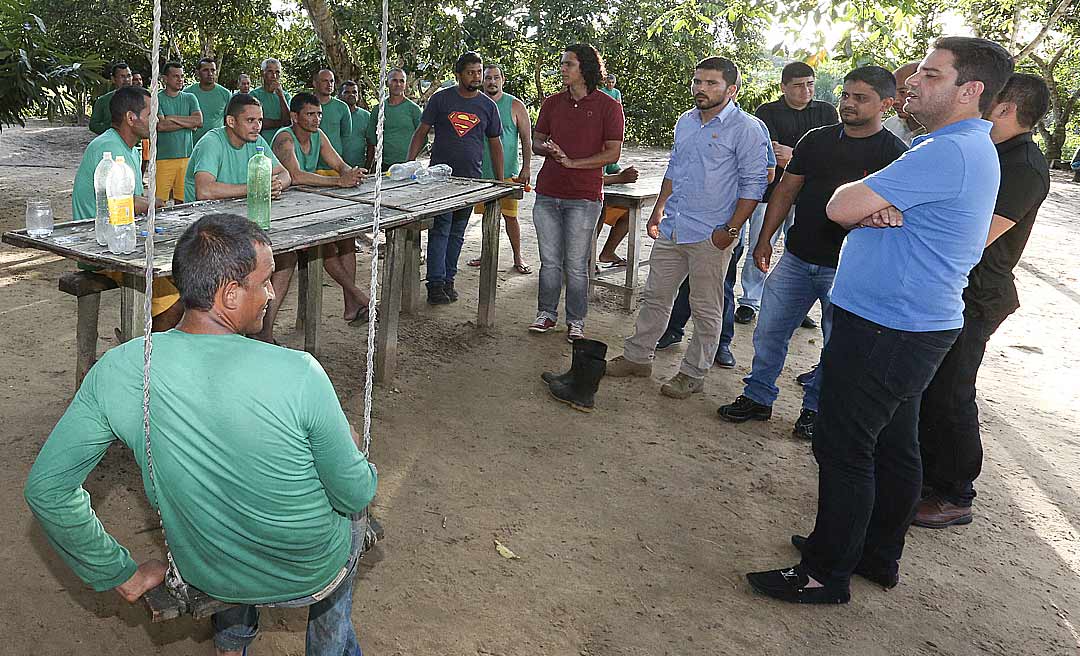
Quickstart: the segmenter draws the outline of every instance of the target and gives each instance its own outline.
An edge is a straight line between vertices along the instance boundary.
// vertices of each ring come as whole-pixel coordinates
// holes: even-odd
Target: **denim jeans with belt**
[[[565,277],[566,295],[565,303],[567,324],[583,326],[588,308],[589,262],[595,227],[602,208],[602,201],[557,198],[537,193],[533,210],[533,220],[536,232],[541,263],[539,274],[538,316],[558,321],[558,305]]]
[[[449,282],[454,282],[457,271],[457,265],[472,210],[472,206],[452,212],[440,215],[434,218],[432,227],[428,230],[427,273],[427,281],[429,285],[436,284],[440,285]]]
[[[353,582],[358,561],[363,548],[365,524],[357,520],[361,516],[355,515],[351,524],[352,542],[350,556],[343,568],[344,574],[339,583],[328,595],[319,599],[312,595],[293,600],[264,604],[269,607],[290,608],[309,607],[309,613],[305,644],[305,656],[362,656],[351,618]],[[252,605],[239,605],[212,615],[215,647],[223,651],[239,651],[245,649],[257,636],[258,630],[259,608]]]
[[[744,379],[744,395],[759,403],[772,406],[779,393],[776,381],[784,365],[792,336],[816,301],[820,300],[822,308],[822,327],[825,343],[829,340],[831,329],[830,292],[837,269],[808,263],[789,252],[785,252],[769,273],[765,281],[757,324],[753,336],[754,356],[750,375]],[[817,411],[820,385],[819,377],[815,375],[804,387],[803,408]]]
[[[918,438],[918,420],[921,397],[959,333],[959,329],[928,332],[912,332],[890,329],[833,305],[832,334],[825,347],[819,371],[821,398],[812,448],[819,466],[819,491],[816,524],[803,551],[802,565],[809,575],[828,586],[848,588],[851,575],[860,562],[879,571],[897,572],[907,531],[920,496],[922,475]]]

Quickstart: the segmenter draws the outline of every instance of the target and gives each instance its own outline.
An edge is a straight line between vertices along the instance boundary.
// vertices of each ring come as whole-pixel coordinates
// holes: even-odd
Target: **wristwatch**
[[[739,234],[739,228],[734,227],[729,224],[725,223],[719,228],[725,231],[733,238],[737,238]]]

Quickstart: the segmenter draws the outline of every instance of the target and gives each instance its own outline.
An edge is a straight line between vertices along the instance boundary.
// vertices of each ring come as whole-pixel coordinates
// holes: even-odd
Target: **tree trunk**
[[[320,41],[332,69],[339,82],[349,79],[360,82],[362,77],[358,66],[354,63],[326,0],[302,0],[303,5],[311,21],[316,34]],[[367,90],[362,88],[359,90],[362,96]]]

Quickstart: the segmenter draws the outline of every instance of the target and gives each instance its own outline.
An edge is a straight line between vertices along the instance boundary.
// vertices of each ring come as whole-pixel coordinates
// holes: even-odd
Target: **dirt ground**
[[[511,274],[509,245],[503,237],[495,335],[475,334],[477,271],[466,267],[458,279],[463,301],[402,319],[400,373],[391,387],[376,389],[372,458],[382,473],[374,508],[386,526],[386,539],[361,564],[353,615],[367,654],[502,656],[535,654],[583,656],[688,654],[1013,655],[1080,654],[1080,517],[1079,270],[1080,187],[1058,174],[1017,275],[1023,306],[991,340],[979,386],[987,455],[973,525],[943,531],[911,530],[899,587],[887,593],[855,578],[851,604],[832,608],[787,606],[750,593],[742,574],[798,561],[787,537],[812,528],[817,470],[808,445],[789,436],[801,399],[792,377],[817,361],[821,332],[799,329],[792,346],[772,422],[734,425],[717,422],[715,408],[737,396],[751,361],[752,326],[736,326],[736,370],[712,372],[705,393],[679,402],[658,395],[659,380],[674,373],[682,348],[660,353],[655,380],[604,380],[593,414],[581,414],[548,398],[538,373],[567,366],[570,351],[562,333],[534,336],[523,330],[535,311],[537,277]],[[51,550],[22,499],[22,486],[35,455],[72,395],[76,300],[56,291],[57,277],[72,266],[58,257],[4,245],[0,247],[0,443],[7,465],[0,473],[0,585],[0,654],[211,654],[209,623],[184,620],[150,626],[142,608],[85,588]],[[70,217],[70,184],[90,132],[35,123],[0,132],[0,230],[19,229],[26,197],[49,197],[58,217]],[[106,527],[140,560],[164,555],[162,541],[131,455],[117,445],[86,483]],[[341,322],[341,295],[326,288],[323,363],[354,423],[362,413],[365,334]],[[303,654],[304,611],[267,611],[252,656]],[[592,304],[586,332],[619,351],[634,322],[608,297]],[[661,171],[667,153],[630,148],[626,158],[645,173]],[[115,292],[103,300],[101,350],[111,346],[119,302]],[[303,335],[291,334],[295,292],[279,320],[280,338],[300,348]],[[527,198],[522,229],[529,262],[539,265]],[[480,229],[469,229],[463,261],[479,253]],[[499,557],[494,538],[518,553],[519,561]]]

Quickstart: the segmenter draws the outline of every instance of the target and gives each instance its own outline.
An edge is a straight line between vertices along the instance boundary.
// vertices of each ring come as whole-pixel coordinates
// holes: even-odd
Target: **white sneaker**
[[[567,341],[571,343],[577,340],[584,338],[583,326],[576,324],[568,324]]]

